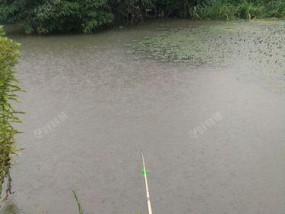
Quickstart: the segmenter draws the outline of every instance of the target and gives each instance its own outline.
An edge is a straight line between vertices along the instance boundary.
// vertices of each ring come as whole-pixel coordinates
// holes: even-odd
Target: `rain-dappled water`
[[[154,21],[124,30],[114,30],[92,35],[50,36],[45,37],[10,35],[21,44],[22,56],[17,68],[25,93],[21,94],[22,103],[18,108],[27,113],[22,117],[23,123],[20,128],[24,133],[17,137],[18,145],[23,149],[12,172],[15,193],[11,199],[21,213],[34,214],[76,213],[77,207],[71,191],[75,189],[87,213],[114,214],[127,214],[147,213],[141,156],[143,150],[149,172],[150,192],[154,213],[197,214],[211,213],[252,214],[283,214],[285,210],[285,97],[284,93],[285,23],[281,21],[235,22],[195,22],[179,20]]]

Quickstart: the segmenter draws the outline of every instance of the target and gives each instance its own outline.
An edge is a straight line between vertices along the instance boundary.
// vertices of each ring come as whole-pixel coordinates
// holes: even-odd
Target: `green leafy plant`
[[[16,93],[21,90],[17,85],[18,81],[16,80],[15,75],[14,67],[17,61],[19,54],[19,44],[4,36],[3,28],[0,27],[0,89],[0,200],[4,200],[7,199],[9,194],[12,193],[11,188],[11,184],[12,180],[10,174],[11,161],[13,157],[13,154],[15,154],[19,151],[15,145],[15,140],[14,136],[19,132],[13,128],[13,123],[21,123],[20,119],[16,115],[21,112],[17,112],[12,106],[12,102],[19,102],[18,98]],[[6,196],[2,197],[3,185],[7,178],[7,186],[5,189],[5,195]]]

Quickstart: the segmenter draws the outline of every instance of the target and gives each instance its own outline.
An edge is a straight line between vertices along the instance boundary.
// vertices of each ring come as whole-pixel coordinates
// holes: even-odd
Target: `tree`
[[[2,17],[1,16],[0,21],[11,22],[18,22],[24,29],[26,33],[36,33],[41,34],[67,32],[79,32],[90,33],[105,25],[112,23],[113,16],[107,3],[107,0],[40,0],[36,1],[28,0],[0,0],[0,5]]]

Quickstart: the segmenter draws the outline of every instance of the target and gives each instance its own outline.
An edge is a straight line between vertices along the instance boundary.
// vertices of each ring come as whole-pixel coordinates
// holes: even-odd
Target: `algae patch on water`
[[[271,83],[273,79],[278,79],[280,87],[285,88],[285,81],[284,77],[285,71],[285,21],[279,21],[261,20],[259,21],[233,21],[223,22],[219,21],[203,22],[199,25],[180,28],[169,28],[156,35],[137,41],[133,41],[130,45],[131,53],[143,58],[169,62],[189,62],[194,65],[201,65],[206,64],[216,66],[231,66],[237,68],[238,75],[238,79],[243,80],[252,78],[257,79],[264,79],[267,85]]]
[[[132,48],[135,53],[142,53],[145,57],[165,61],[191,61],[195,64],[200,64],[205,63],[211,59],[210,61],[221,62],[227,53],[231,52],[231,46],[226,46],[223,48],[218,48],[224,44],[223,34],[219,32],[219,29],[215,29],[201,26],[196,28],[172,29],[165,31],[159,35],[139,41],[132,42]]]

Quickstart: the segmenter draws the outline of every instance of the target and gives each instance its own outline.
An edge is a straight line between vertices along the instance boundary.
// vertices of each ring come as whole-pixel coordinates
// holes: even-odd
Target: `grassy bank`
[[[13,127],[13,123],[17,123],[21,121],[16,117],[17,113],[12,106],[12,102],[19,101],[15,93],[21,90],[17,85],[17,81],[15,78],[15,74],[14,67],[17,61],[19,54],[18,47],[19,49],[19,44],[18,44],[4,36],[4,32],[2,27],[0,27],[0,202],[6,199],[11,192],[11,184],[12,180],[10,176],[11,159],[13,154],[17,153],[17,149],[15,146],[15,141],[14,137],[17,132]],[[4,183],[8,184],[6,188],[3,187]]]

